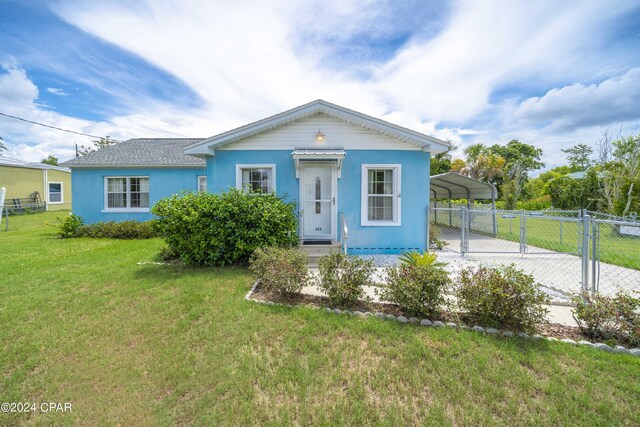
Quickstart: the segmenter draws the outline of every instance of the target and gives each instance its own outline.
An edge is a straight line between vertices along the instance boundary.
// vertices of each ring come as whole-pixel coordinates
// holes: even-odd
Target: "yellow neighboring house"
[[[22,211],[43,210],[71,210],[72,195],[71,188],[71,172],[69,168],[38,163],[31,163],[16,159],[0,156],[0,187],[6,187],[5,209],[10,212],[14,211],[18,213]]]

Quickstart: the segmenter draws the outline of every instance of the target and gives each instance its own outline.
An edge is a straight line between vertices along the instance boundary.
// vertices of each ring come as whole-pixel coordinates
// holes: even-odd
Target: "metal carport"
[[[448,199],[450,209],[452,207],[451,202],[452,199],[466,199],[468,209],[470,206],[471,202],[480,199],[487,200],[491,200],[492,209],[495,210],[495,201],[498,193],[496,187],[491,184],[453,172],[450,172],[441,174],[430,176],[430,192],[433,201]],[[496,218],[493,215],[493,222],[494,234],[497,228]]]

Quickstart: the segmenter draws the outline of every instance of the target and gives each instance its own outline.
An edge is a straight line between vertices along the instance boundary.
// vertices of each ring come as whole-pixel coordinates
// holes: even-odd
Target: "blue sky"
[[[456,1],[326,0],[262,2],[243,0],[233,2],[158,0],[144,2],[65,0],[53,2],[0,0],[0,111],[86,133],[120,138],[177,136],[206,137],[315,99],[322,98],[465,146],[472,143],[505,143],[514,138],[542,147],[548,167],[563,163],[562,149],[577,143],[595,144],[607,128],[629,134],[640,130],[640,2],[619,2],[614,9],[608,1],[561,2],[551,1]],[[88,144],[91,139],[66,134],[0,117],[0,133],[10,150],[5,155],[34,161],[53,153],[63,159],[73,156],[73,143]]]

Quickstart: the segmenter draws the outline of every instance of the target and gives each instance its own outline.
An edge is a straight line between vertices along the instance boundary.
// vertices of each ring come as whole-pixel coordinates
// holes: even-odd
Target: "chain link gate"
[[[514,264],[527,273],[533,274],[537,281],[546,287],[564,293],[567,298],[582,291],[599,292],[613,294],[619,291],[640,292],[640,222],[594,218],[591,211],[583,216],[581,211],[568,211],[552,210],[539,212],[498,210],[476,205],[472,207],[462,206],[448,208],[432,207],[430,211],[431,227],[436,229],[440,239],[447,243],[447,248],[485,264],[492,265]]]

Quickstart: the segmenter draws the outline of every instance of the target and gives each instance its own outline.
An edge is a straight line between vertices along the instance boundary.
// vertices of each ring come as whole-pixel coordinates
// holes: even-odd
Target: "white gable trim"
[[[450,147],[449,143],[438,139],[343,107],[321,100],[317,100],[284,112],[238,128],[203,140],[190,145],[185,148],[185,153],[197,156],[215,156],[215,149],[252,136],[280,127],[292,122],[321,113],[366,129],[383,134],[398,140],[412,144],[424,151],[430,151],[436,153],[445,151]]]

